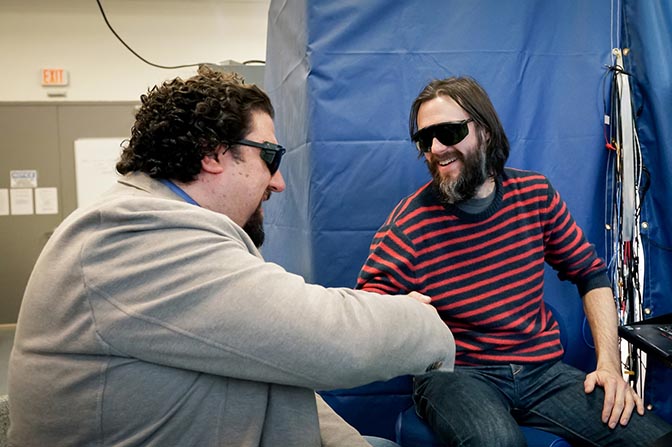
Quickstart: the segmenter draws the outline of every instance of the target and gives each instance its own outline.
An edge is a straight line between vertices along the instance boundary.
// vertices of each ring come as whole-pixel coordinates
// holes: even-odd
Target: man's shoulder
[[[199,230],[228,235],[240,239],[244,239],[244,231],[227,216],[186,202],[169,192],[158,193],[122,184],[120,184],[94,204],[77,210],[68,218],[66,226],[71,227],[94,227],[100,229],[107,228],[115,232],[120,231],[147,231],[172,229],[177,230]]]
[[[533,171],[506,167],[502,174],[502,183],[505,188],[516,188],[518,189],[534,185],[542,185],[546,187],[550,186],[550,182],[544,174]]]
[[[506,167],[504,169],[503,178],[526,179],[535,179],[535,178],[547,180],[547,178],[544,174],[535,171],[516,168]]]
[[[400,200],[391,213],[386,223],[391,225],[402,226],[406,225],[412,217],[416,216],[433,207],[443,208],[435,194],[432,190],[432,183],[428,182],[419,188],[413,193]]]

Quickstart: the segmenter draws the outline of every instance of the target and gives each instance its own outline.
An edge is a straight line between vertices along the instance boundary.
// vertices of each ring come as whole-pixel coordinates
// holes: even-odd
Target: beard
[[[261,204],[259,206],[244,225],[243,229],[249,236],[256,247],[259,248],[262,246],[265,239],[265,234],[263,224],[263,216]]]
[[[438,162],[433,155],[426,162],[433,178],[433,185],[439,193],[441,199],[443,203],[453,204],[469,200],[475,196],[480,186],[483,185],[489,176],[485,153],[485,149],[480,141],[478,150],[471,151],[466,155],[459,152],[455,154],[457,160],[461,161],[463,166],[457,178],[442,177],[439,168]]]

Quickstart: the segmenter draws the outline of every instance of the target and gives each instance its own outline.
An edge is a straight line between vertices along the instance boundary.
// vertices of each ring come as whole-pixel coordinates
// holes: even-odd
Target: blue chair
[[[378,382],[351,389],[327,391],[320,393],[327,403],[342,417],[362,434],[381,437],[394,440],[403,447],[442,447],[427,424],[416,415],[412,399],[412,376],[401,376],[384,382]],[[546,297],[546,305],[552,309],[560,327],[561,341],[565,350],[564,362],[586,371],[594,369],[596,361],[592,339],[583,311],[581,300],[573,295],[570,288],[568,294],[561,298]],[[529,447],[571,447],[567,441],[556,435],[528,427],[521,427]],[[549,304],[552,299],[553,305]]]
[[[339,415],[363,435],[375,436],[395,440],[395,423],[402,412],[408,409],[413,409],[412,392],[412,376],[407,375],[394,378],[388,381],[376,382],[366,385],[350,389],[345,389],[319,392],[323,398]]]

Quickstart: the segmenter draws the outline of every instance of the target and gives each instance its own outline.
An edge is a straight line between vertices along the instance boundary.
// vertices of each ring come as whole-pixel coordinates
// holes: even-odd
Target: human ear
[[[491,133],[486,130],[482,128],[479,128],[479,131],[481,139],[485,144],[486,147],[489,146],[491,138]]]
[[[222,164],[219,159],[219,153],[215,153],[213,154],[205,155],[201,160],[201,167],[202,171],[213,174],[218,174],[224,171]],[[225,152],[220,155],[225,156]]]

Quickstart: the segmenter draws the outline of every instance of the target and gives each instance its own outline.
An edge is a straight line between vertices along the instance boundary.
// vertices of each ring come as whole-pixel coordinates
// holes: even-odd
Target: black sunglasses
[[[468,123],[474,120],[470,118],[465,120],[456,122],[445,122],[432,125],[424,128],[416,132],[412,137],[412,141],[415,142],[417,149],[423,152],[430,152],[434,137],[445,146],[451,146],[456,144],[463,140],[469,133]]]
[[[283,154],[287,151],[284,147],[280,145],[268,142],[261,143],[252,141],[250,140],[243,139],[230,143],[232,144],[243,145],[261,149],[260,155],[266,164],[272,176],[278,170]]]

